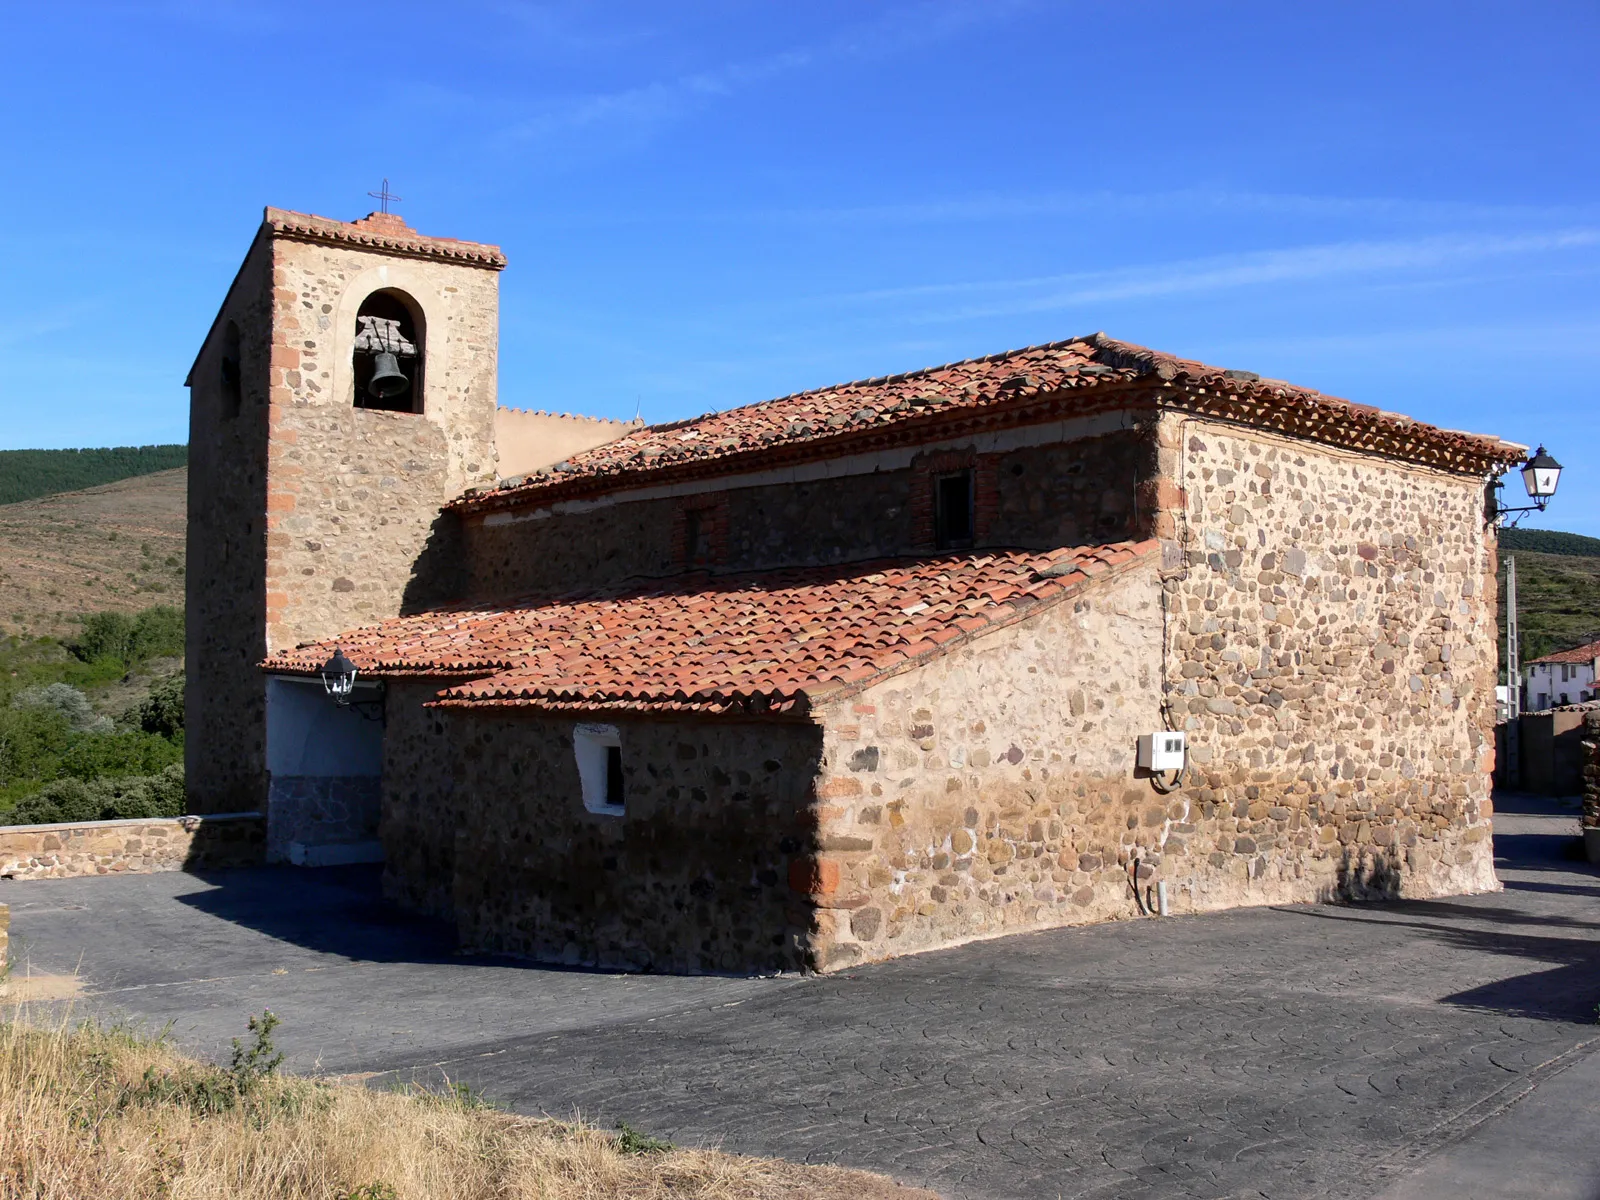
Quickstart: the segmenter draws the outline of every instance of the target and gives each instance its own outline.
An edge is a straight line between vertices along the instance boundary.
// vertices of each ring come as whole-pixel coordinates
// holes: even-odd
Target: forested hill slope
[[[0,505],[15,503],[53,494],[98,486],[126,479],[186,466],[187,448],[181,444],[105,448],[50,450],[0,450]]]
[[[1517,569],[1521,658],[1524,663],[1545,654],[1600,640],[1600,539],[1556,531],[1509,529],[1499,531],[1499,576],[1501,603],[1500,662],[1504,665],[1505,635],[1504,602],[1507,564],[1514,559]]]
[[[1501,530],[1498,538],[1501,554],[1529,551],[1548,554],[1587,557],[1600,557],[1600,538],[1557,531],[1530,529],[1511,528]]]

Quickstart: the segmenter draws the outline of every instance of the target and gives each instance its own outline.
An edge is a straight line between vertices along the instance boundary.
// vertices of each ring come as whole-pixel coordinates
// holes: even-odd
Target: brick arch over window
[[[395,288],[383,288],[370,293],[357,308],[351,364],[354,385],[353,401],[354,407],[420,414],[425,410],[426,320],[422,307],[407,293]],[[378,359],[372,350],[363,348],[363,333],[370,330],[365,342],[370,346],[375,333],[379,345],[389,345],[398,351],[395,362],[408,384],[403,391],[388,397],[374,395],[370,388]],[[412,353],[403,352],[408,346]]]
[[[909,510],[912,544],[917,550],[954,549],[984,545],[990,538],[999,507],[998,454],[977,454],[973,447],[952,450],[925,452],[914,459],[911,466],[911,492]],[[970,523],[965,535],[949,545],[940,546],[939,494],[941,482],[970,473]]]

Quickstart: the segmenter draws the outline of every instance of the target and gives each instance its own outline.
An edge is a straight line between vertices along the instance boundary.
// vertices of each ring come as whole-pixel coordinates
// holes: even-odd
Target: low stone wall
[[[265,820],[259,812],[168,818],[138,819],[0,827],[0,878],[18,880],[121,873],[141,873],[243,865],[262,861],[265,845]]]

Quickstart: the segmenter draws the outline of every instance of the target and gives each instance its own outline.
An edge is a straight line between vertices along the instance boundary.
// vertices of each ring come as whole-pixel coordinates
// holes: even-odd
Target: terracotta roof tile
[[[298,240],[370,247],[413,257],[440,258],[499,270],[505,267],[506,259],[498,246],[424,235],[407,226],[403,218],[393,213],[370,213],[364,218],[349,222],[270,207],[264,212],[264,222],[276,236]]]
[[[1512,462],[1526,449],[1490,437],[1447,430],[1244,371],[1223,370],[1096,334],[906,373],[835,385],[668,424],[644,427],[616,440],[575,455],[552,469],[461,497],[451,506],[471,512],[544,503],[632,487],[768,467],[965,434],[979,428],[1066,417],[1127,403],[1129,386],[1159,387],[1164,403],[1335,442],[1477,473]]]
[[[1089,582],[1085,573],[1060,569],[1068,564],[1106,568],[1154,553],[1156,541],[1047,551],[986,551],[918,559],[716,576],[701,574],[629,582],[610,589],[489,609],[444,609],[398,618],[275,655],[262,666],[277,673],[315,673],[339,645],[363,673],[375,677],[481,677],[447,690],[440,701],[447,706],[520,706],[547,709],[620,709],[803,714],[823,692],[864,682],[1072,594]]]
[[[1600,640],[1563,651],[1554,652],[1533,660],[1526,665],[1549,663],[1556,664],[1589,663],[1600,657]]]

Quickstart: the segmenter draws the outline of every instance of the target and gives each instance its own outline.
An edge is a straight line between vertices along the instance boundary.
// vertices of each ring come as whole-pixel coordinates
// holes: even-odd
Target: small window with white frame
[[[617,726],[598,724],[580,724],[575,727],[573,740],[584,805],[588,811],[605,815],[623,815],[625,811],[625,793],[622,768],[620,735]]]

